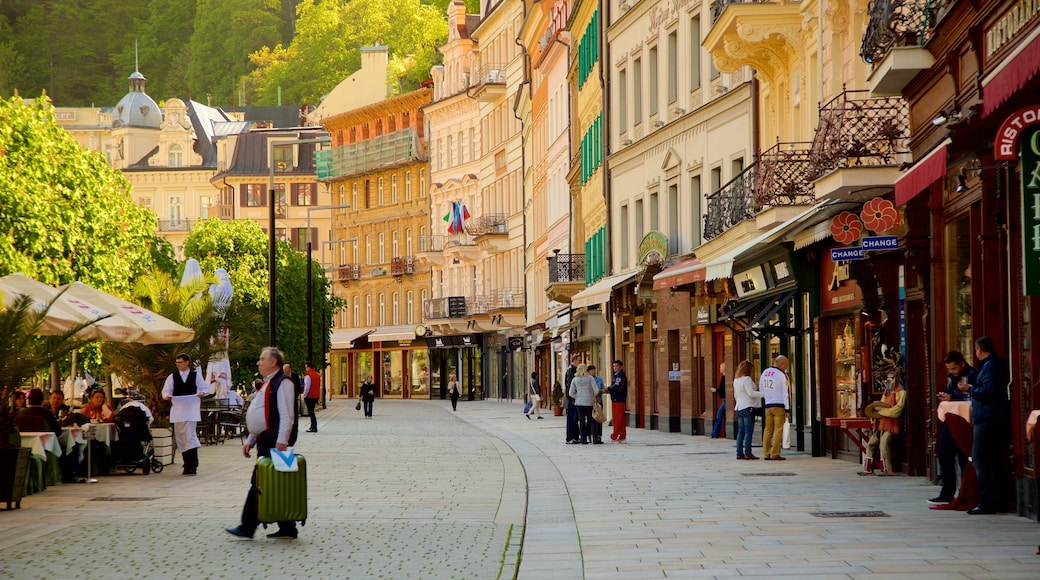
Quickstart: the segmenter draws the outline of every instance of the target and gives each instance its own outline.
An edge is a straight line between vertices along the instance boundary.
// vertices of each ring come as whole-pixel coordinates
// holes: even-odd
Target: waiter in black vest
[[[174,428],[174,436],[178,449],[182,455],[183,467],[182,475],[196,475],[198,466],[198,449],[201,445],[198,439],[196,425],[201,419],[201,401],[184,398],[194,396],[200,399],[209,393],[208,384],[204,381],[199,380],[198,372],[191,369],[190,358],[184,353],[176,355],[177,372],[167,376],[162,393],[163,398],[172,402],[171,418]]]

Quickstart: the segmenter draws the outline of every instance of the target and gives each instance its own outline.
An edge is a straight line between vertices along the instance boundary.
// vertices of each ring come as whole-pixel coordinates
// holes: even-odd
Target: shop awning
[[[1020,42],[1015,52],[1008,56],[1000,67],[985,76],[982,81],[983,115],[989,115],[1005,102],[1015,93],[1023,89],[1028,81],[1035,77],[1040,70],[1040,29],[1034,29],[1029,36]]]
[[[747,327],[751,328],[765,327],[769,320],[799,294],[800,290],[796,287],[783,294],[775,295],[760,304],[761,307],[754,319],[753,318]]]
[[[924,156],[911,167],[906,174],[895,181],[895,205],[900,206],[904,205],[921,192],[927,189],[931,184],[940,179],[945,175],[947,164],[946,147],[952,142],[949,138]]]
[[[711,281],[731,277],[735,261],[745,254],[763,245],[768,245],[773,243],[783,236],[789,233],[810,217],[835,202],[825,201],[806,210],[785,222],[749,241],[739,245],[729,252],[710,261],[706,264],[704,281]]]
[[[348,349],[353,348],[353,343],[361,338],[366,336],[373,332],[373,329],[350,329],[352,330],[334,331],[331,335],[331,349]]]
[[[391,341],[416,340],[415,325],[394,325],[388,326],[376,327],[368,336],[369,342],[384,342]]]
[[[604,278],[574,295],[571,301],[571,307],[576,308],[587,307],[593,305],[603,304],[609,300],[611,292],[615,287],[624,283],[641,274],[642,270],[636,270],[626,273]]]
[[[673,288],[687,284],[704,281],[706,264],[703,264],[696,256],[677,263],[656,274],[653,279],[654,281],[653,290],[659,290],[669,288]]]

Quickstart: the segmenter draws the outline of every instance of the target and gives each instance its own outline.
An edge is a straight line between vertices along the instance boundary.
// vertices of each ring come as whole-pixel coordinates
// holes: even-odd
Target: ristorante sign
[[[1021,145],[1022,212],[1023,264],[1023,293],[1027,296],[1040,296],[1040,105],[1033,105],[1020,110],[1006,119],[999,129],[995,141],[995,159],[1012,161],[1016,158]]]

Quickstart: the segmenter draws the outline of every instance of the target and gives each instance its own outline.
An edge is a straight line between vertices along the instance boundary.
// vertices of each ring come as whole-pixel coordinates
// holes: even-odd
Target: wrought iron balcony
[[[774,4],[777,2],[765,0],[715,0],[712,5],[712,23],[714,24],[719,18],[727,6],[734,4]]]
[[[426,155],[415,128],[407,128],[327,150],[315,152],[315,163],[319,180],[327,180],[392,167],[399,164],[424,160]]]
[[[179,219],[177,220],[158,220],[158,232],[186,232],[191,230],[196,220]]]
[[[488,214],[474,218],[468,222],[467,229],[471,235],[478,237],[485,235],[503,235],[508,234],[507,216],[504,214]]]
[[[706,197],[707,203],[707,211],[704,217],[704,236],[706,240],[713,239],[741,222],[754,217],[759,207],[755,202],[754,187],[758,170],[758,163],[749,166],[719,189]]]
[[[875,66],[882,61],[887,53],[894,47],[906,47],[923,46],[932,36],[937,15],[949,5],[953,0],[872,0],[868,8],[869,20],[862,42],[860,55],[868,64]]]
[[[579,282],[584,285],[585,277],[585,254],[564,254],[557,253],[548,257],[549,267],[548,278],[550,284]]]
[[[406,256],[404,257],[393,257],[391,261],[390,273],[394,276],[400,276],[406,274],[415,274],[415,261],[413,256]]]
[[[358,264],[344,264],[335,269],[337,270],[336,277],[339,282],[346,284],[351,281],[355,281],[360,279],[361,266]]]
[[[468,298],[461,296],[453,296],[425,300],[423,306],[424,320],[432,320],[456,318],[456,319],[465,318],[468,313]]]
[[[811,164],[809,143],[798,142],[778,143],[759,155],[759,167],[753,187],[756,206],[795,205],[812,202],[814,197],[812,183],[815,173]]]
[[[868,91],[850,91],[846,90],[820,108],[819,123],[810,152],[811,180],[816,179],[835,169],[856,166],[895,165],[899,155],[909,153],[910,124],[907,103],[900,97],[871,98]]]
[[[500,310],[517,309],[522,309],[525,305],[525,295],[523,287],[512,287],[510,288],[496,288],[490,292],[488,308],[489,312]]]
[[[471,86],[478,89],[488,85],[506,85],[506,76],[505,65],[501,64],[496,64],[486,63],[481,65],[472,78]]]
[[[426,235],[417,237],[418,253],[436,252],[440,252],[444,249],[445,235]]]

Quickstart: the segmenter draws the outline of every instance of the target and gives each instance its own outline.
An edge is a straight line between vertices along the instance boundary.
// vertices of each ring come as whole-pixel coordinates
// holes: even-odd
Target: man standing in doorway
[[[198,372],[191,369],[189,355],[181,353],[175,359],[177,370],[166,378],[161,396],[172,403],[170,419],[174,427],[174,435],[178,450],[182,455],[183,468],[182,475],[196,475],[198,466],[198,448],[202,446],[198,439],[196,426],[201,419],[201,400],[209,391],[208,383],[199,379]]]
[[[317,372],[313,363],[309,362],[306,365],[306,372],[304,378],[304,401],[307,408],[310,419],[310,428],[306,431],[314,433],[318,432],[315,412],[315,408],[320,396],[321,386],[321,377]]]
[[[612,411],[613,431],[610,438],[614,443],[624,443],[627,438],[626,412],[627,390],[627,377],[623,369],[623,361],[615,360],[612,365],[613,374],[611,385],[605,389],[610,395],[612,403]]]
[[[959,387],[962,392],[968,393],[971,403],[971,415],[973,427],[973,442],[971,460],[976,473],[980,503],[966,513],[971,515],[994,514],[1007,508],[1005,493],[1005,465],[1010,439],[1008,392],[1010,373],[1006,362],[995,354],[993,340],[986,335],[975,340],[975,360],[980,361],[974,384],[961,383]]]
[[[763,393],[765,406],[765,423],[763,441],[763,456],[765,460],[786,460],[780,454],[783,430],[783,426],[786,421],[790,411],[789,396],[789,382],[786,374],[789,364],[788,358],[780,354],[774,360],[772,366],[764,370],[760,378],[759,390]]]
[[[563,389],[567,398],[566,433],[566,444],[577,444],[579,441],[578,416],[576,407],[574,401],[569,394],[570,385],[576,373],[577,365],[581,363],[582,358],[580,354],[576,354],[571,357],[570,364],[565,372],[564,385]]]

